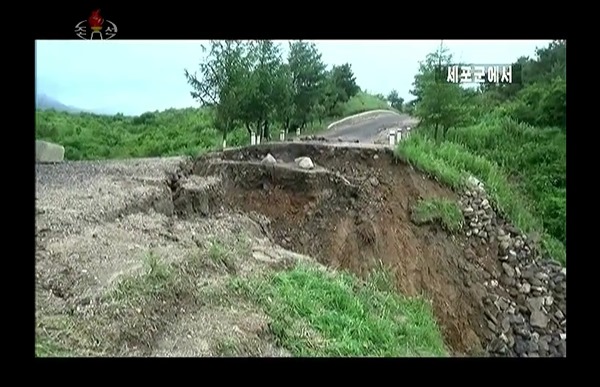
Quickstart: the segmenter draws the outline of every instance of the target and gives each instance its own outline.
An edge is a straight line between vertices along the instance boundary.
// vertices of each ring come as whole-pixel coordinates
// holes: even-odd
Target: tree
[[[393,108],[401,112],[403,111],[404,98],[399,97],[398,93],[394,88],[388,95],[386,99],[390,104],[392,108]]]
[[[291,128],[291,121],[295,114],[294,95],[294,87],[292,73],[289,65],[285,63],[281,63],[275,74],[273,81],[274,83],[274,90],[273,99],[275,103],[274,119],[281,124],[286,132],[289,132]]]
[[[439,49],[434,52],[427,55],[425,60],[420,63],[419,72],[416,76],[413,84],[414,88],[411,92],[416,98],[415,115],[420,118],[420,121],[423,126],[428,126],[434,128],[434,138],[438,139],[438,131],[441,129],[444,138],[449,128],[453,127],[460,123],[462,106],[461,89],[458,84],[450,83],[440,76],[440,69],[446,68],[452,61],[452,57],[447,48],[440,44]]]
[[[254,129],[260,137],[270,138],[269,128],[271,122],[275,116],[275,111],[278,103],[276,94],[280,93],[276,88],[283,87],[281,82],[275,82],[280,74],[282,64],[281,51],[280,46],[269,40],[259,40],[247,44],[247,54],[245,58],[245,68],[247,73],[245,84],[240,88],[244,91],[242,105],[240,105],[242,120],[248,131]]]
[[[319,111],[318,115],[320,120],[324,115],[333,116],[341,114],[340,106],[358,93],[360,89],[356,83],[356,80],[351,68],[350,64],[347,63],[340,66],[333,66],[331,70],[326,72],[325,81],[322,88],[320,102],[316,107]]]
[[[199,65],[199,75],[189,73],[186,68],[185,73],[188,82],[192,87],[191,95],[203,105],[210,105],[214,107],[214,120],[215,126],[222,134],[223,141],[227,139],[227,134],[233,129],[235,124],[240,118],[240,106],[242,102],[242,97],[247,94],[243,88],[245,83],[248,79],[248,71],[245,58],[245,45],[242,41],[234,40],[217,41],[211,40],[209,50],[202,46],[204,54],[208,51],[204,62]]]
[[[289,67],[292,75],[294,96],[293,97],[295,108],[294,125],[304,128],[314,113],[320,99],[325,79],[325,66],[322,61],[321,56],[314,43],[310,43],[303,41],[290,42],[288,60]]]

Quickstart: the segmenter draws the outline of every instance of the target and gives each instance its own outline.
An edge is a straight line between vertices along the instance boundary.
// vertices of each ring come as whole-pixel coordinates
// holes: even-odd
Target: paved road
[[[333,126],[332,128],[322,133],[322,136],[331,139],[340,139],[343,141],[350,141],[357,140],[368,143],[381,142],[387,141],[387,129],[394,127],[398,127],[415,126],[415,119],[405,114],[399,114],[392,112],[388,113],[382,113],[371,116],[359,117],[355,120],[349,120]]]

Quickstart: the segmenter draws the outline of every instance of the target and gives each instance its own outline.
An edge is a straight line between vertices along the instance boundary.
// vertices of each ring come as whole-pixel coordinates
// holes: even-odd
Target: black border
[[[140,4],[99,1],[58,6],[46,3],[35,6],[35,19],[31,25],[35,39],[78,39],[74,33],[75,24],[88,18],[92,10],[100,8],[102,17],[115,23],[120,31],[114,39],[359,39],[540,39],[566,38],[566,22],[547,23],[548,18],[554,20],[556,10],[551,7],[533,7],[529,16],[524,4],[506,3],[492,3],[485,5],[449,3],[436,7],[431,3],[393,4],[343,3],[303,2],[294,4],[286,3],[267,3],[263,5],[253,2],[224,2],[176,4],[161,3],[156,5],[150,3]],[[518,12],[509,8],[519,6]]]
[[[220,11],[217,4],[200,3],[187,5],[144,5],[124,4],[115,6],[87,3],[56,7],[48,3],[36,6],[33,39],[78,39],[74,34],[74,27],[77,22],[88,17],[92,9],[100,8],[104,17],[118,24],[119,32],[115,39],[214,39],[225,38],[248,39],[264,38],[275,39],[486,39],[531,39],[566,38],[566,24],[547,17],[556,12],[552,7],[537,7],[534,15],[528,16],[523,10],[504,13],[502,3],[490,3],[490,7],[481,6],[481,16],[461,12],[462,6],[455,2],[453,10],[441,8],[436,16],[433,10],[411,10],[404,5],[393,6],[382,3],[378,8],[357,10],[349,5],[330,5],[305,3],[270,6],[251,4],[224,4],[226,10]],[[209,381],[207,374],[212,371],[223,377],[248,379],[254,370],[262,382],[281,373],[286,379],[273,378],[276,384],[306,377],[314,384],[327,379],[322,371],[344,369],[333,376],[332,381],[341,382],[346,378],[360,383],[361,376],[371,383],[378,377],[388,379],[381,371],[387,369],[396,376],[391,380],[410,382],[408,374],[413,374],[422,381],[437,379],[470,379],[480,383],[510,375],[522,382],[528,377],[540,383],[545,377],[557,383],[559,377],[567,371],[565,359],[470,359],[401,359],[240,359],[236,360],[202,359],[199,367],[189,367],[195,382]],[[578,270],[579,260],[588,265],[596,254],[583,254],[584,228],[575,229],[580,213],[577,206],[592,202],[595,198],[577,198],[583,191],[576,189],[576,173],[583,173],[584,162],[578,163],[578,158],[585,157],[585,142],[577,144],[577,134],[582,130],[593,131],[595,124],[577,125],[577,120],[585,115],[576,114],[576,110],[583,102],[576,102],[577,77],[584,74],[570,71],[568,118],[571,130],[568,143],[569,198],[568,225],[569,250],[572,263],[570,267],[571,303],[577,301],[578,287],[586,282],[578,277],[585,270]],[[132,380],[139,381],[147,378],[158,382],[163,375],[172,383],[177,374],[164,369],[151,369],[139,358],[126,365],[118,360],[111,364],[109,359],[101,359],[106,368],[92,368],[95,362],[88,363],[84,360],[36,359],[39,375],[55,375],[64,381],[73,379],[77,383],[95,381],[106,375],[113,382],[123,382],[127,371],[134,372]],[[11,169],[19,162],[34,173],[34,122],[30,129],[12,127],[11,134],[25,137],[22,141],[31,147],[31,164],[13,159]],[[30,345],[18,341],[16,349],[31,358],[34,352],[33,320],[30,324],[15,324],[24,334],[10,333],[16,337],[31,337]],[[22,283],[31,287],[34,261],[21,256],[20,250],[15,249],[16,254],[4,254],[7,260],[24,264]],[[11,208],[29,208],[34,200],[19,190],[12,195],[18,203],[11,204]],[[35,177],[18,171],[16,187],[30,187],[35,194]],[[584,336],[583,327],[570,329],[571,357],[578,352],[578,336]],[[35,226],[11,217],[25,235],[33,235]],[[30,115],[35,98],[29,104],[16,104],[10,107],[25,110],[22,114],[15,112],[17,117]],[[409,20],[406,15],[420,12],[431,21]],[[577,41],[571,40],[569,57],[578,56]],[[575,305],[571,310],[571,327],[579,322]],[[24,299],[8,296],[17,300],[16,309],[28,307]],[[15,317],[35,316],[26,311],[10,313]],[[122,368],[123,373],[108,372],[109,367]],[[35,58],[35,44],[30,40],[29,49]],[[307,372],[299,373],[296,367],[310,367]],[[582,84],[592,85],[592,80],[583,78]],[[16,60],[27,60],[25,56],[16,55]],[[19,71],[28,67],[26,65],[16,67]],[[573,255],[577,247],[581,256]],[[588,175],[588,186],[594,182]],[[58,370],[62,366],[69,366],[67,370]],[[536,365],[542,369],[531,372]]]

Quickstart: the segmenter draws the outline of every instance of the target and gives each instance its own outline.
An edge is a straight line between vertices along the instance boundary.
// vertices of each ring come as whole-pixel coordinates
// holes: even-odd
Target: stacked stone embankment
[[[543,259],[534,242],[514,227],[498,217],[482,184],[475,179],[470,179],[470,187],[461,199],[461,204],[465,219],[466,234],[472,238],[478,238],[481,244],[497,244],[499,271],[495,271],[484,284],[487,289],[487,296],[484,300],[485,313],[488,327],[494,338],[489,344],[488,353],[493,356],[543,357],[566,357],[566,268],[551,259]]]

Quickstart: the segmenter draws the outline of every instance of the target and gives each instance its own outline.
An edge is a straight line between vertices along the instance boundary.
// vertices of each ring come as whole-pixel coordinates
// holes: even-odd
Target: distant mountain
[[[86,110],[66,105],[51,97],[45,94],[36,94],[36,108],[45,110],[48,109],[54,109],[58,111],[64,111],[72,113],[86,112],[84,111]]]

